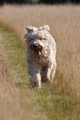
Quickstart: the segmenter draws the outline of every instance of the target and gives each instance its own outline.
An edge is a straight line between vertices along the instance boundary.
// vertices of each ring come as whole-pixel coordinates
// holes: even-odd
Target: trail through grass
[[[72,90],[69,83],[65,82],[64,84],[63,79],[63,78],[62,74],[58,72],[58,68],[56,74],[54,81],[55,82],[51,85],[48,83],[43,83],[41,89],[36,89],[31,87],[29,80],[29,77],[27,73],[26,55],[26,51],[25,48],[23,48],[20,41],[19,40],[18,35],[14,32],[5,27],[1,24],[0,25],[0,33],[2,36],[3,40],[1,41],[0,41],[3,45],[5,50],[6,55],[10,64],[9,68],[12,75],[15,75],[16,79],[16,81],[14,81],[15,85],[19,88],[20,92],[22,109],[26,109],[25,110],[30,112],[33,119],[38,120],[40,119],[45,120],[80,120],[80,102],[78,98],[76,98],[76,96],[75,91],[72,91]]]

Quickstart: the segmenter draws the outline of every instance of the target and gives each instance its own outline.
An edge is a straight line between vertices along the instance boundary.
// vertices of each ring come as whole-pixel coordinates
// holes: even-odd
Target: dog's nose
[[[37,48],[39,46],[37,44],[33,44],[33,48]]]

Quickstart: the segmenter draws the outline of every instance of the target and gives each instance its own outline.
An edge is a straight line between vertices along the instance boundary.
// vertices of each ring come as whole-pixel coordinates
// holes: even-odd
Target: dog
[[[26,50],[27,51],[26,54],[26,59],[28,66],[28,72],[30,76],[30,80],[32,84],[32,86],[40,88],[41,86],[41,81],[44,82],[50,81],[48,82],[52,83],[53,81],[53,80],[56,70],[56,65],[57,67],[56,60],[56,43],[55,41],[49,32],[50,29],[48,25],[45,25],[38,28],[37,27],[33,27],[29,25],[25,26],[25,29],[26,27],[28,33],[22,38],[24,38],[27,45]]]

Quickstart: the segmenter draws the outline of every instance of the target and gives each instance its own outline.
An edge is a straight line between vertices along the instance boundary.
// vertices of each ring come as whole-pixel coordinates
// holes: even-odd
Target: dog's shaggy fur
[[[48,81],[53,82],[54,75],[56,70],[56,45],[55,41],[49,32],[48,32],[50,28],[49,27],[48,25],[41,26],[40,28],[33,27],[28,25],[29,26],[24,27],[26,28],[28,32],[24,37],[25,40],[26,38],[27,48],[27,54],[26,52],[27,56],[26,58],[28,65],[28,72],[30,75],[30,80],[33,86],[37,87],[41,87],[41,81],[44,82]]]

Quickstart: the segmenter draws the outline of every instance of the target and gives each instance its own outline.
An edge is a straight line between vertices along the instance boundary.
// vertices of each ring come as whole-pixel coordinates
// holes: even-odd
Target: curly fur
[[[28,25],[29,26],[24,27],[26,28],[28,32],[24,37],[24,38],[27,44],[27,48],[25,49],[27,49],[26,58],[28,66],[28,72],[30,75],[30,80],[33,86],[38,87],[40,88],[41,86],[41,81],[44,82],[48,81],[53,82],[54,75],[56,70],[56,45],[55,41],[49,32],[49,28],[50,29],[48,25],[41,26],[40,28],[33,27]]]

